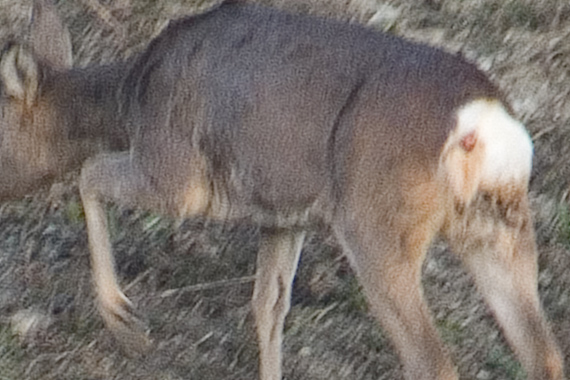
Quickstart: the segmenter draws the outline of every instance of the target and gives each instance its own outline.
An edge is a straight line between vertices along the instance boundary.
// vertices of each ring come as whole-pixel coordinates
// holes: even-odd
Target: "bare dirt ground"
[[[153,215],[114,208],[109,214],[115,251],[123,286],[151,328],[155,349],[145,357],[127,357],[103,326],[93,301],[84,220],[73,175],[65,182],[32,197],[0,206],[0,379],[208,379],[255,379],[257,375],[257,350],[250,305],[258,231],[253,227],[192,220],[175,229],[173,221]],[[535,142],[536,155],[531,190],[540,255],[539,287],[542,301],[565,356],[566,372],[570,375],[570,212],[568,208],[570,176],[570,6],[566,0],[394,0],[390,1],[308,0],[262,0],[298,12],[308,12],[357,22],[464,54],[487,72],[505,93],[518,117],[527,125]],[[315,231],[307,241],[295,286],[292,310],[287,320],[284,347],[284,374],[286,379],[400,379],[399,362],[384,333],[370,317],[351,269],[327,231]],[[525,379],[524,374],[458,261],[441,243],[435,243],[425,264],[423,282],[439,329],[464,379]],[[208,3],[189,0],[68,0],[57,4],[72,34],[76,65],[114,61],[139,51],[172,19],[207,9]],[[0,0],[0,43],[25,35],[32,1]]]

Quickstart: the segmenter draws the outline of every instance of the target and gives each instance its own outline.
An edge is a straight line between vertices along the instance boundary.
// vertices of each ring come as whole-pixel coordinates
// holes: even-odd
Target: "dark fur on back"
[[[288,211],[305,208],[319,201],[330,204],[333,187],[339,197],[343,191],[344,163],[354,152],[351,135],[365,132],[382,153],[378,158],[377,166],[388,172],[393,160],[401,160],[402,154],[418,156],[429,165],[434,165],[444,141],[454,124],[454,110],[475,98],[496,98],[500,96],[495,88],[475,66],[454,55],[362,27],[307,16],[293,15],[277,10],[252,5],[225,4],[211,12],[172,23],[149,47],[133,66],[124,87],[124,94],[131,102],[127,112],[135,155],[139,158],[144,171],[161,177],[152,179],[157,186],[175,189],[183,186],[174,175],[197,152],[207,157],[211,179],[223,182],[229,197],[247,205],[278,211],[284,204]],[[165,158],[164,146],[177,153],[177,157]],[[367,120],[355,120],[364,109]],[[401,152],[393,146],[404,146],[410,152]],[[386,145],[388,141],[402,141],[402,144]],[[169,170],[155,170],[169,164]],[[428,127],[438,123],[439,128]]]

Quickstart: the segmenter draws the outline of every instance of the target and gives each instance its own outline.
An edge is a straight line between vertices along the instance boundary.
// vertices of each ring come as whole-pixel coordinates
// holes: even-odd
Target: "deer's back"
[[[134,154],[140,158],[141,166],[160,187],[184,186],[184,178],[180,174],[197,153],[207,158],[209,176],[228,185],[230,196],[266,209],[303,208],[320,199],[328,203],[350,186],[350,174],[359,164],[376,181],[386,181],[399,173],[406,162],[421,163],[427,171],[435,169],[441,148],[454,125],[456,109],[473,99],[498,97],[496,90],[476,68],[459,57],[358,26],[338,23],[305,16],[291,15],[276,10],[246,5],[230,4],[204,15],[176,22],[155,40],[134,66],[125,84],[124,92],[131,101],[129,116]]]

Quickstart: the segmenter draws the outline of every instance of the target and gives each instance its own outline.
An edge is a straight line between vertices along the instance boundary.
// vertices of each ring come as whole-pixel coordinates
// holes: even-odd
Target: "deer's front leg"
[[[93,279],[100,313],[109,329],[128,352],[133,352],[143,353],[150,347],[150,341],[143,323],[135,316],[134,309],[131,303],[121,290],[116,275],[111,243],[109,237],[104,204],[109,200],[119,201],[137,192],[136,179],[136,173],[130,169],[129,158],[127,153],[103,155],[89,160],[82,171],[80,182],[80,191],[86,218]]]
[[[291,289],[297,266],[304,238],[305,232],[296,232],[284,230],[262,232],[262,236],[257,261],[257,277],[254,290],[252,304],[256,323],[259,347],[259,360],[260,366],[259,371],[261,380],[281,380],[281,350],[284,321],[290,307]]]

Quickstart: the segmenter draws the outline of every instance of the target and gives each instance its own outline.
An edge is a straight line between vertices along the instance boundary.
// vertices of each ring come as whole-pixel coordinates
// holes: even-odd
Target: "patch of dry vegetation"
[[[0,207],[0,379],[254,379],[257,375],[257,350],[249,304],[258,232],[252,227],[188,221],[176,229],[173,221],[138,212],[114,209],[110,213],[115,252],[124,287],[150,325],[156,349],[145,358],[128,358],[120,351],[100,320],[94,305],[83,216],[73,178],[38,196]],[[422,1],[394,0],[383,3],[373,0],[260,0],[300,12],[307,12],[363,23],[464,54],[476,62],[498,83],[534,137],[536,148],[532,195],[540,247],[540,289],[543,302],[566,357],[566,373],[570,373],[570,217],[567,203],[570,174],[570,117],[568,67],[570,60],[570,5],[564,0],[426,0]],[[286,325],[284,369],[287,379],[400,379],[399,363],[390,343],[367,313],[366,305],[350,268],[325,230],[313,233],[304,251],[294,291],[293,308]],[[425,289],[441,334],[448,344],[463,377],[477,379],[523,379],[523,374],[458,261],[440,243],[433,248],[424,270]],[[58,5],[71,31],[77,65],[112,61],[140,51],[171,19],[199,12],[213,4],[205,1],[97,0],[60,1]],[[5,0],[0,3],[0,43],[25,34],[31,1]]]

